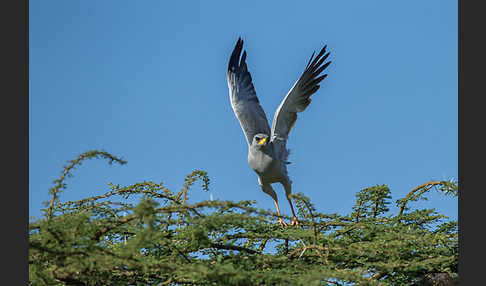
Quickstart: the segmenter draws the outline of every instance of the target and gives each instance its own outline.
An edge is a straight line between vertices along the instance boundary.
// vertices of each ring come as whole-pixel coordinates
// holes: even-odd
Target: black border
[[[2,109],[3,143],[7,144],[2,153],[7,160],[2,160],[4,168],[3,177],[8,186],[3,186],[4,207],[2,208],[3,220],[3,261],[9,264],[1,268],[9,273],[3,276],[2,285],[28,285],[28,185],[29,171],[28,166],[29,144],[29,69],[28,65],[29,55],[29,0],[2,2],[3,36],[3,57],[4,61],[2,83],[4,88]],[[483,220],[484,200],[475,196],[482,195],[486,192],[479,187],[483,169],[482,166],[472,166],[466,163],[482,162],[477,152],[486,146],[480,137],[484,132],[484,122],[478,115],[484,115],[483,105],[479,103],[475,104],[475,100],[484,97],[484,89],[478,84],[484,82],[481,61],[477,56],[484,54],[486,48],[477,41],[484,39],[484,23],[478,23],[484,19],[483,10],[470,4],[479,2],[458,0],[458,87],[459,129],[458,140],[459,183],[460,189],[458,202],[459,216],[459,285],[478,285],[476,281],[482,281],[485,237],[481,233],[484,224]]]
[[[0,45],[2,52],[2,96],[1,113],[2,129],[1,136],[3,145],[1,160],[3,166],[2,177],[2,182],[7,184],[2,184],[2,249],[3,275],[1,285],[28,285],[28,225],[29,221],[28,198],[28,186],[29,172],[28,168],[29,140],[29,117],[28,93],[29,87],[28,80],[29,76],[28,63],[29,52],[28,47],[28,10],[29,4],[28,0],[15,1],[3,1],[0,8],[2,12],[0,18],[2,30],[2,45]]]
[[[483,199],[485,192],[480,186],[484,170],[483,151],[486,144],[483,138],[484,130],[484,107],[478,100],[484,98],[485,92],[484,86],[485,82],[484,64],[481,56],[486,49],[483,43],[478,42],[484,39],[484,9],[471,4],[482,3],[478,1],[464,1],[458,0],[458,93],[458,114],[459,132],[458,136],[459,188],[458,206],[459,214],[459,285],[484,285],[484,259],[486,238],[483,232],[484,226],[485,208]]]

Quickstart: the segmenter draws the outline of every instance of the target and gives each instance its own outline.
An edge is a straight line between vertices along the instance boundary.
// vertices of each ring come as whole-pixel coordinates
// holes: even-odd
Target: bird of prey
[[[292,182],[288,175],[287,168],[289,151],[286,147],[287,138],[297,119],[297,113],[305,110],[311,101],[310,96],[320,88],[319,84],[328,74],[320,74],[332,61],[324,62],[329,55],[326,51],[325,45],[315,58],[313,53],[307,64],[305,70],[289,91],[277,109],[274,116],[271,130],[264,111],[260,104],[253,85],[251,76],[247,69],[246,58],[246,51],[241,55],[243,47],[243,41],[240,36],[237,42],[229,60],[227,71],[227,80],[231,105],[245,135],[249,146],[248,155],[248,162],[251,168],[257,173],[259,185],[264,192],[272,197],[274,201],[280,224],[285,226],[289,225],[281,218],[277,196],[271,184],[279,182],[283,185],[293,216],[291,225],[299,226],[290,197]]]

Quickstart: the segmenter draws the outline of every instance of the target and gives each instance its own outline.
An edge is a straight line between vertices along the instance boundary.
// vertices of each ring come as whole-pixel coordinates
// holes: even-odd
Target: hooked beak
[[[265,144],[265,143],[267,139],[266,137],[262,139],[256,144],[261,145]]]

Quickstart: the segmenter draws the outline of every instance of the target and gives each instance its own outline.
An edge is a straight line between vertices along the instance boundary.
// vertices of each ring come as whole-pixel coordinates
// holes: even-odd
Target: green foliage
[[[299,217],[301,228],[279,226],[276,213],[255,208],[252,201],[204,201],[188,204],[188,192],[195,182],[201,181],[203,190],[209,190],[209,177],[205,171],[196,170],[187,176],[183,187],[178,193],[168,189],[160,183],[145,182],[124,186],[110,184],[110,190],[103,195],[62,203],[58,201],[60,190],[66,188],[64,181],[72,169],[86,159],[99,157],[123,164],[127,163],[105,152],[91,151],[80,155],[67,166],[51,191],[53,198],[45,211],[45,216],[29,223],[29,272],[31,285],[354,285],[411,285],[434,273],[445,273],[457,278],[458,241],[457,223],[431,209],[411,210],[408,204],[422,198],[432,188],[449,195],[457,196],[457,183],[448,181],[432,181],[419,186],[397,202],[398,214],[390,214],[391,193],[387,185],[378,185],[358,191],[356,201],[349,215],[319,213],[309,199],[300,193],[292,195]],[[129,197],[138,197],[140,203],[134,204],[126,202]]]

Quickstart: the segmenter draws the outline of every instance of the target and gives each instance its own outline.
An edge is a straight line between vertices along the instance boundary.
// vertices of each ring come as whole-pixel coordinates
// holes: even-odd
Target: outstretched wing
[[[246,51],[244,51],[240,61],[240,57],[243,46],[243,40],[239,38],[233,51],[230,58],[227,71],[227,80],[229,89],[230,101],[235,114],[238,119],[247,139],[248,144],[251,145],[254,135],[261,133],[270,135],[270,129],[265,112],[261,106],[255,92],[250,73],[248,72],[245,60],[246,58]]]
[[[282,160],[286,160],[289,152],[286,148],[286,142],[289,134],[297,119],[297,113],[305,110],[311,101],[310,96],[316,92],[320,86],[319,84],[328,74],[319,75],[331,62],[329,61],[323,64],[329,55],[326,51],[326,47],[325,45],[315,59],[313,59],[314,53],[312,55],[306,67],[306,69],[287,94],[276,111],[274,116],[271,133],[272,131],[271,139],[277,149],[277,154],[280,154]]]

